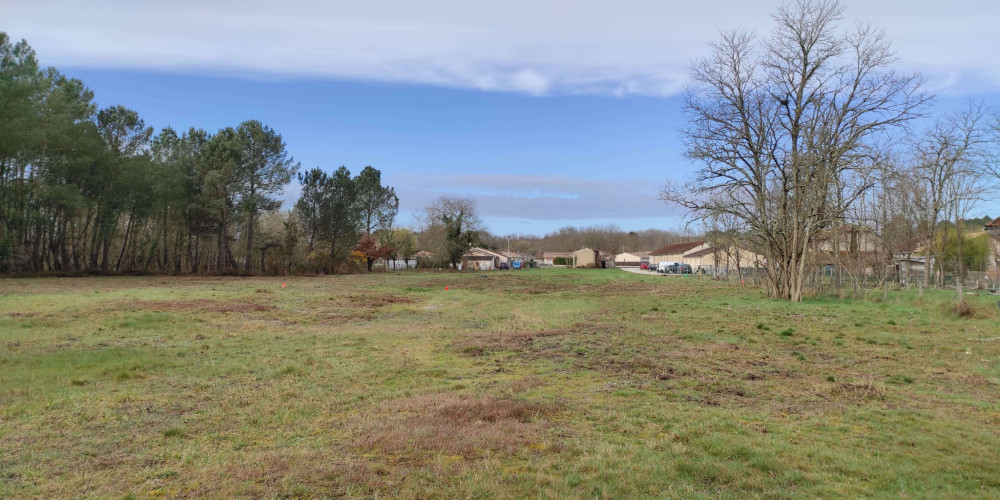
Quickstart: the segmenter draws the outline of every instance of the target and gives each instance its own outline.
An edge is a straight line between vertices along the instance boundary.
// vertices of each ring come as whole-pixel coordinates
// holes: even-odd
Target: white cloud
[[[767,31],[776,1],[760,2],[708,0],[693,2],[658,0],[595,1],[513,0],[499,2],[437,1],[240,1],[177,0],[156,2],[113,0],[0,0],[3,29],[15,37],[25,37],[39,52],[44,64],[230,73],[254,77],[339,78],[424,84],[532,94],[576,93],[672,95],[684,86],[689,62],[705,52],[706,43],[717,38],[719,29],[743,26]],[[907,2],[855,0],[848,8],[848,19],[867,20],[885,28],[899,55],[902,68],[922,71],[940,92],[978,92],[1000,89],[1000,33],[995,25],[1000,17],[1000,3],[992,0],[954,0],[944,5],[936,0],[915,0]]]

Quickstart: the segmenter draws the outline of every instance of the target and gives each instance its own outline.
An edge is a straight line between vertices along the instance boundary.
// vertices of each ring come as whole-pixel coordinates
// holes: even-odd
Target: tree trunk
[[[220,220],[218,230],[218,244],[217,269],[219,273],[223,273],[228,264],[226,258],[228,254],[227,243],[228,234],[225,209],[222,209],[220,213]]]
[[[956,235],[957,251],[956,274],[956,288],[959,303],[963,301],[963,281],[962,283],[963,275],[963,230],[961,217],[956,212]]]
[[[925,262],[925,270],[923,286],[928,288],[930,285],[931,263],[931,246],[933,239],[933,233],[927,240],[925,244],[924,252]]]
[[[168,210],[164,209],[163,215],[162,226],[162,237],[163,247],[162,251],[163,257],[163,261],[161,271],[166,272],[169,268],[170,264],[169,259],[167,239],[167,224]]]
[[[250,273],[253,269],[253,261],[252,257],[253,253],[253,243],[255,224],[255,215],[251,208],[251,213],[249,217],[247,232],[247,245],[246,249],[247,253],[244,268],[245,273]]]
[[[127,224],[121,251],[116,263],[115,270],[119,271],[124,256],[126,251],[134,222],[135,205],[130,212],[128,222]]]

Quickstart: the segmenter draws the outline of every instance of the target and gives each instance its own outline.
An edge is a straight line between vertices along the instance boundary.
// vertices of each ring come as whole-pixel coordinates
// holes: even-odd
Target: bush
[[[977,311],[975,306],[967,301],[963,299],[952,307],[952,313],[960,317],[965,318],[971,318],[976,316]]]

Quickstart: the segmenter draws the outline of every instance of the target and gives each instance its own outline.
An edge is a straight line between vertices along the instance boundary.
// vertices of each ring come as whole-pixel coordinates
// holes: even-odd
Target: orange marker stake
[[[283,283],[282,286],[283,290],[286,286],[286,283]]]
[[[445,289],[447,292],[449,289],[449,287],[446,286]]]

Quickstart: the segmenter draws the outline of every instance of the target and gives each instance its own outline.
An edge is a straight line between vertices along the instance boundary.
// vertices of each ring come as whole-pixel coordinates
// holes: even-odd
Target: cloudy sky
[[[678,216],[654,199],[658,183],[690,174],[675,135],[680,119],[677,94],[686,83],[687,67],[723,29],[740,26],[767,32],[776,1],[502,1],[216,1],[0,0],[0,30],[29,41],[45,65],[53,65],[91,85],[100,105],[121,104],[137,109],[151,126],[218,128],[256,117],[282,133],[293,155],[305,165],[331,170],[342,164],[355,171],[371,163],[400,194],[404,217],[441,194],[474,197],[493,232],[543,233],[564,225],[615,222],[626,229],[678,226]],[[1000,1],[859,0],[846,5],[849,21],[869,21],[885,29],[896,50],[901,70],[922,72],[943,110],[973,98],[1000,102]]]

